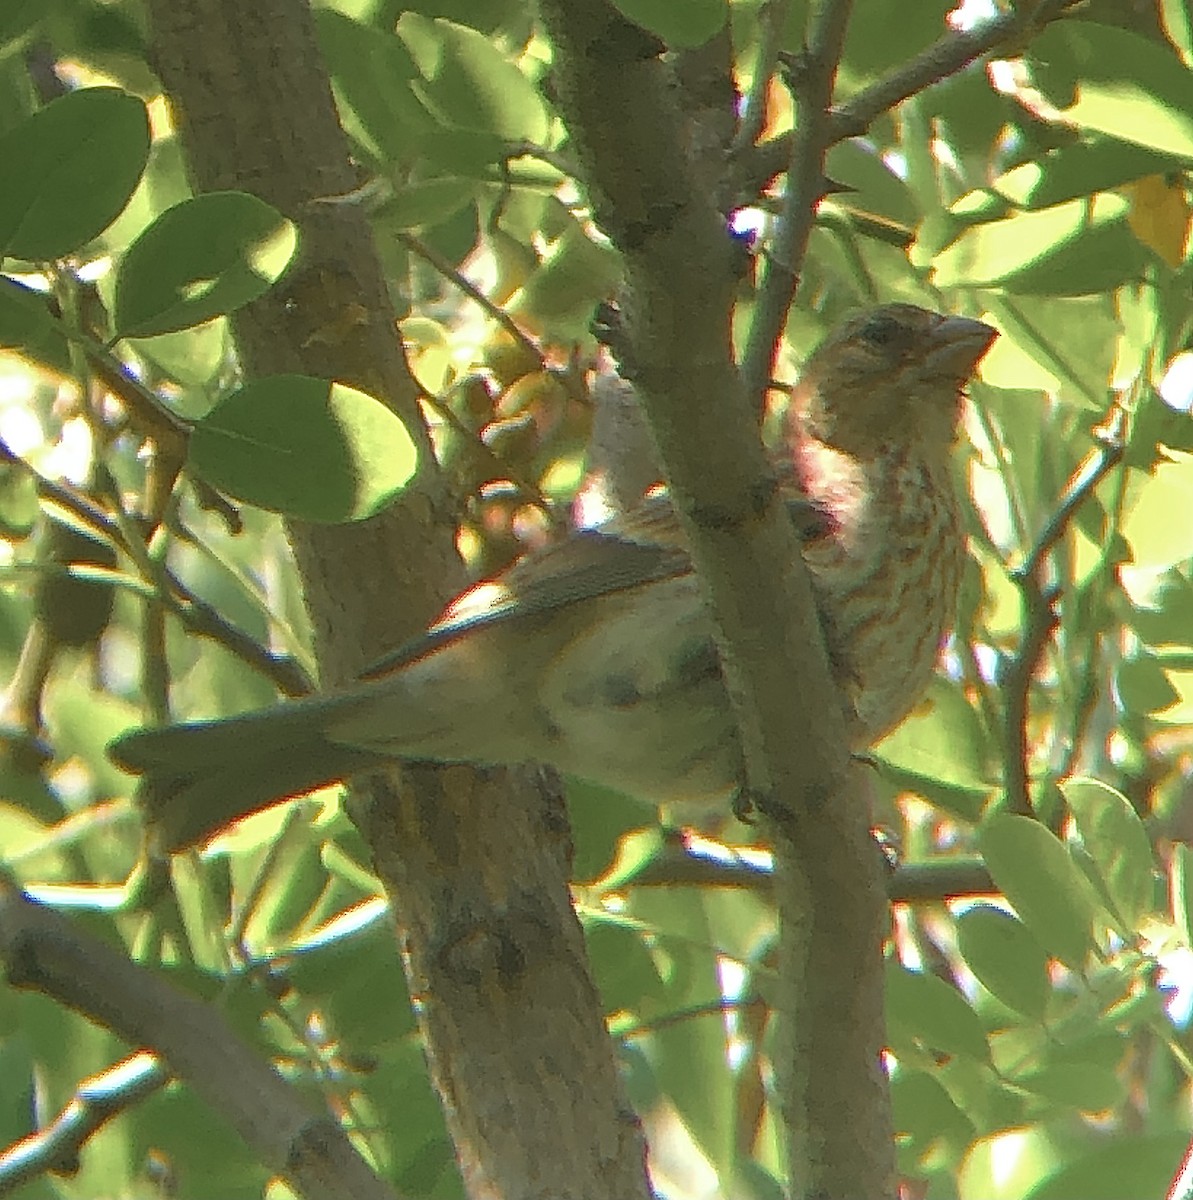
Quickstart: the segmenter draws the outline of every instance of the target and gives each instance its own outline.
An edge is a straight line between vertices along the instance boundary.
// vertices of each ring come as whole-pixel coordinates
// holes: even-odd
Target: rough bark
[[[889,1097],[880,1057],[884,1039],[881,942],[884,902],[878,857],[870,838],[866,790],[850,779],[843,709],[832,681],[795,534],[776,502],[750,405],[733,359],[730,332],[736,286],[730,238],[690,147],[676,83],[659,43],[625,19],[609,0],[539,0],[554,48],[557,92],[598,219],[626,261],[626,334],[638,388],[719,629],[722,660],[742,734],[749,786],[767,805],[776,858],[776,900],[781,926],[778,1009],[783,1031],[775,1050],[779,1103],[787,1133],[791,1196],[835,1200],[891,1195],[894,1164]]]
[[[428,1055],[470,1194],[512,1197],[624,1197],[645,1194],[642,1142],[637,1124],[622,1104],[615,1063],[567,890],[568,837],[558,797],[533,774],[423,768],[358,787],[355,809],[394,909]],[[197,189],[238,188],[258,194],[302,227],[301,261],[277,289],[238,316],[234,330],[247,375],[299,371],[338,378],[384,398],[419,431],[418,414],[367,225],[358,207],[310,203],[357,187],[314,41],[309,10],[300,0],[151,0],[155,63],[172,101]],[[421,627],[463,580],[453,549],[453,521],[424,436],[420,483],[394,508],[366,523],[333,528],[293,525],[290,530],[316,632],[317,653],[325,684],[348,678],[367,661]],[[398,995],[378,1001],[406,1004]]]

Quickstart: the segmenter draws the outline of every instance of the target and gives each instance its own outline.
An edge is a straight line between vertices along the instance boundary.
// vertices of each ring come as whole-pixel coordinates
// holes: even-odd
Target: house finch
[[[693,571],[674,509],[661,494],[597,529],[581,531],[521,560],[496,579],[465,592],[427,633],[345,689],[231,719],[135,731],[116,740],[109,753],[120,766],[145,776],[141,793],[165,843],[197,840],[239,816],[393,758],[497,764],[539,760],[574,775],[658,802],[727,798],[743,779],[742,751],[715,649],[712,620]],[[851,740],[860,749],[904,719],[926,685],[954,611],[965,555],[963,528],[949,466],[963,388],[996,335],[983,323],[895,303],[855,316],[830,335],[806,364],[791,404],[784,451],[777,465],[800,536],[836,678],[847,701]]]

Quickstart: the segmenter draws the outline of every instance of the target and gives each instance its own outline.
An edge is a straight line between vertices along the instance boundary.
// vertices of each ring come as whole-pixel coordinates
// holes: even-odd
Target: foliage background
[[[973,555],[959,629],[923,709],[876,751],[882,815],[901,856],[892,887],[931,891],[931,868],[984,861],[1001,893],[895,906],[887,1000],[900,1163],[907,1195],[1015,1198],[1161,1194],[1188,1140],[1190,960],[1188,822],[1193,680],[1193,458],[1188,166],[1193,159],[1193,22],[1180,2],[1084,9],[915,96],[830,152],[829,175],[848,187],[821,203],[778,368],[786,381],[825,329],[853,307],[891,298],[984,317],[1003,332],[974,389],[957,479],[969,498]],[[309,633],[278,518],[247,503],[230,509],[211,488],[279,510],[315,503],[319,516],[364,516],[405,483],[403,436],[360,394],[344,397],[339,467],[302,439],[290,385],[243,397],[224,319],[283,271],[296,235],[289,223],[249,199],[152,223],[189,196],[177,145],[148,60],[139,5],[14,4],[0,18],[0,231],[6,275],[0,282],[0,516],[5,534],[0,649],[11,677],[0,799],[5,869],[24,889],[233,1014],[238,1027],[303,1086],[324,1092],[374,1164],[410,1193],[461,1194],[413,1026],[375,1002],[403,984],[366,849],[330,792],[257,817],[174,867],[173,907],[146,896],[132,783],[104,762],[105,742],[150,716],[165,671],[176,718],[261,707],[311,674]],[[589,221],[550,96],[549,51],[521,0],[318,7],[318,34],[360,168],[362,195],[328,202],[368,204],[438,448],[462,501],[460,549],[479,576],[553,533],[586,478],[596,306],[617,288],[618,258]],[[768,1097],[768,1004],[776,929],[751,829],[721,819],[696,843],[635,802],[571,786],[578,905],[631,1096],[646,1121],[665,1194],[775,1195],[782,1168]],[[128,1077],[106,1079],[121,1113],[86,1144],[73,1177],[38,1174],[18,1195],[256,1195],[267,1175],[185,1087],[162,1088],[134,1104]],[[0,1144],[15,1145],[131,1049],[38,994],[0,992]],[[837,85],[841,105],[945,33],[949,4],[857,3]],[[767,139],[782,138],[791,118],[784,87],[758,72],[777,44],[795,49],[806,6],[792,2],[776,43],[771,8],[745,0],[728,6],[738,77]],[[675,47],[697,47],[723,29],[725,6],[621,5]],[[731,200],[765,254],[776,202],[746,187],[760,173],[746,138]],[[162,408],[201,423],[181,483],[168,468],[181,443]],[[168,607],[164,660],[145,636],[146,597]],[[230,453],[239,439],[281,445],[282,469]],[[753,314],[752,270],[738,305],[743,337]],[[391,449],[380,463],[359,458],[382,435]],[[149,513],[163,521],[150,543],[136,533]]]

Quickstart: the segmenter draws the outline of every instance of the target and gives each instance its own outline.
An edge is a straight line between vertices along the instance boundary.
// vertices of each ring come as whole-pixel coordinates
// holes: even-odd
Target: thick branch
[[[831,678],[798,542],[773,493],[751,406],[732,357],[730,326],[735,289],[730,244],[715,204],[683,150],[682,122],[657,45],[602,0],[539,0],[555,51],[559,98],[598,219],[622,252],[626,263],[626,330],[637,387],[649,417],[698,572],[720,629],[722,662],[741,732],[749,787],[765,798],[772,820],[782,932],[782,1046],[778,1054],[794,1196],[879,1197],[888,1193],[893,1166],[889,1111],[880,1059],[882,1032],[881,940],[884,928],[880,857],[868,833],[868,801],[859,772],[850,772],[842,700]],[[820,45],[830,79],[840,17],[826,18]],[[819,174],[818,164],[799,162],[799,172]]]
[[[733,245],[711,200],[697,185],[682,147],[681,126],[669,76],[648,39],[601,0],[544,0],[540,6],[555,49],[561,106],[580,155],[597,217],[623,253],[627,266],[626,327],[633,354],[635,382],[652,426],[694,558],[723,634],[722,652],[746,747],[748,784],[755,792],[789,805],[832,793],[846,766],[844,718],[832,680],[795,533],[776,497],[756,426],[746,403],[730,346],[730,319],[734,296]]]
[[[350,803],[393,908],[432,1074],[469,1192],[510,1198],[550,1195],[565,1200],[646,1193],[641,1132],[627,1115],[614,1059],[567,887],[566,821],[557,796],[531,774],[411,768],[400,791],[389,777],[355,782]],[[341,681],[422,628],[464,581],[454,546],[455,518],[433,460],[395,328],[395,317],[361,205],[326,201],[351,194],[357,183],[322,68],[307,0],[151,0],[155,52],[199,187],[249,189],[302,224],[302,258],[276,289],[235,316],[235,333],[246,372],[252,376],[292,370],[344,380],[383,398],[400,412],[425,451],[418,486],[379,517],[342,527],[290,527],[325,682]],[[405,1009],[409,999],[395,992],[376,1001]]]

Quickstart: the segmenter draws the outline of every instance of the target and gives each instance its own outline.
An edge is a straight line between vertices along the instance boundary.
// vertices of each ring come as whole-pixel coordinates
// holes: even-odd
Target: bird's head
[[[861,459],[912,443],[946,452],[956,436],[962,391],[998,334],[992,327],[972,318],[947,316],[902,303],[883,305],[854,315],[837,328],[808,359],[793,396],[792,415],[802,433]]]

